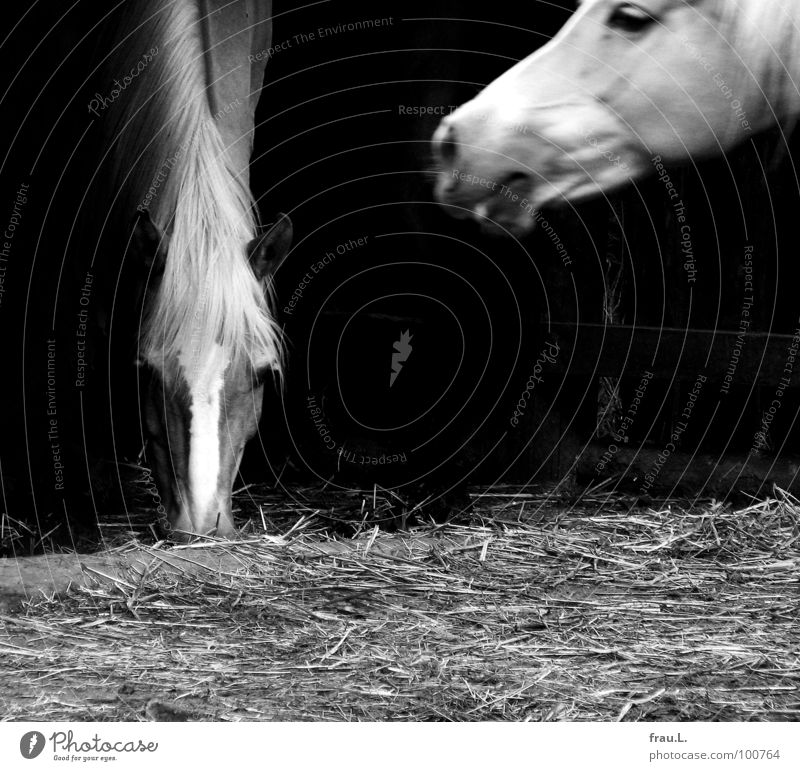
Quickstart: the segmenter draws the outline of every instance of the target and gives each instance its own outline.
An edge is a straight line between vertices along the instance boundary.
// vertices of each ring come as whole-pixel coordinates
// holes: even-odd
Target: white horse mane
[[[119,212],[130,220],[145,203],[155,224],[170,237],[164,273],[140,334],[140,355],[170,378],[176,376],[179,357],[187,370],[201,366],[216,343],[222,346],[232,365],[249,361],[254,367],[270,361],[279,371],[281,362],[281,337],[263,287],[251,270],[244,250],[256,233],[254,203],[247,180],[238,178],[227,160],[224,144],[209,105],[202,24],[196,0],[161,0],[155,3],[130,3],[119,26],[123,39],[108,69],[117,75],[138,72],[120,97],[114,124],[114,190],[124,189]],[[157,48],[157,53],[142,67],[143,53]],[[154,196],[155,178],[161,180]]]

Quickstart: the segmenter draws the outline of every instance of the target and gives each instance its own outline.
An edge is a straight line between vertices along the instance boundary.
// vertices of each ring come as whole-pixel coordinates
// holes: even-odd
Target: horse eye
[[[655,20],[649,13],[639,6],[629,3],[623,3],[614,9],[608,21],[608,25],[613,28],[626,32],[639,32],[655,21]]]

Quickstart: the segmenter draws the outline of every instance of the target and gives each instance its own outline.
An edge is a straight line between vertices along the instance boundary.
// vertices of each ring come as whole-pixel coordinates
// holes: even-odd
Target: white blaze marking
[[[188,367],[181,356],[191,400],[191,413],[189,463],[190,504],[192,513],[201,516],[208,513],[211,506],[215,502],[220,468],[220,420],[223,377],[228,360],[222,347],[215,344],[206,360]]]

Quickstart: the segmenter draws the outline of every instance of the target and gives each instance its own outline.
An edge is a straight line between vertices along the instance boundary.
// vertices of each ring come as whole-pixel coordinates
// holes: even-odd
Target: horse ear
[[[287,214],[280,213],[275,223],[263,234],[252,240],[248,245],[248,255],[251,268],[259,280],[268,279],[277,269],[287,254],[291,247],[293,235],[293,226]]]
[[[142,260],[146,269],[151,272],[158,273],[162,272],[166,261],[167,243],[161,231],[151,220],[149,213],[146,209],[139,209],[137,213],[134,224],[133,243],[136,253]]]

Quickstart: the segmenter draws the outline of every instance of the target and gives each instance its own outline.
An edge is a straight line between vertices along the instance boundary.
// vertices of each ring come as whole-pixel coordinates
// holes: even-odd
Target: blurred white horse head
[[[435,194],[457,216],[474,216],[520,234],[533,228],[538,209],[585,199],[616,189],[651,172],[658,162],[672,163],[722,154],[760,130],[792,120],[800,108],[797,80],[800,75],[800,2],[794,0],[586,0],[552,41],[499,77],[474,98],[443,120],[434,137],[434,150],[441,164]]]

